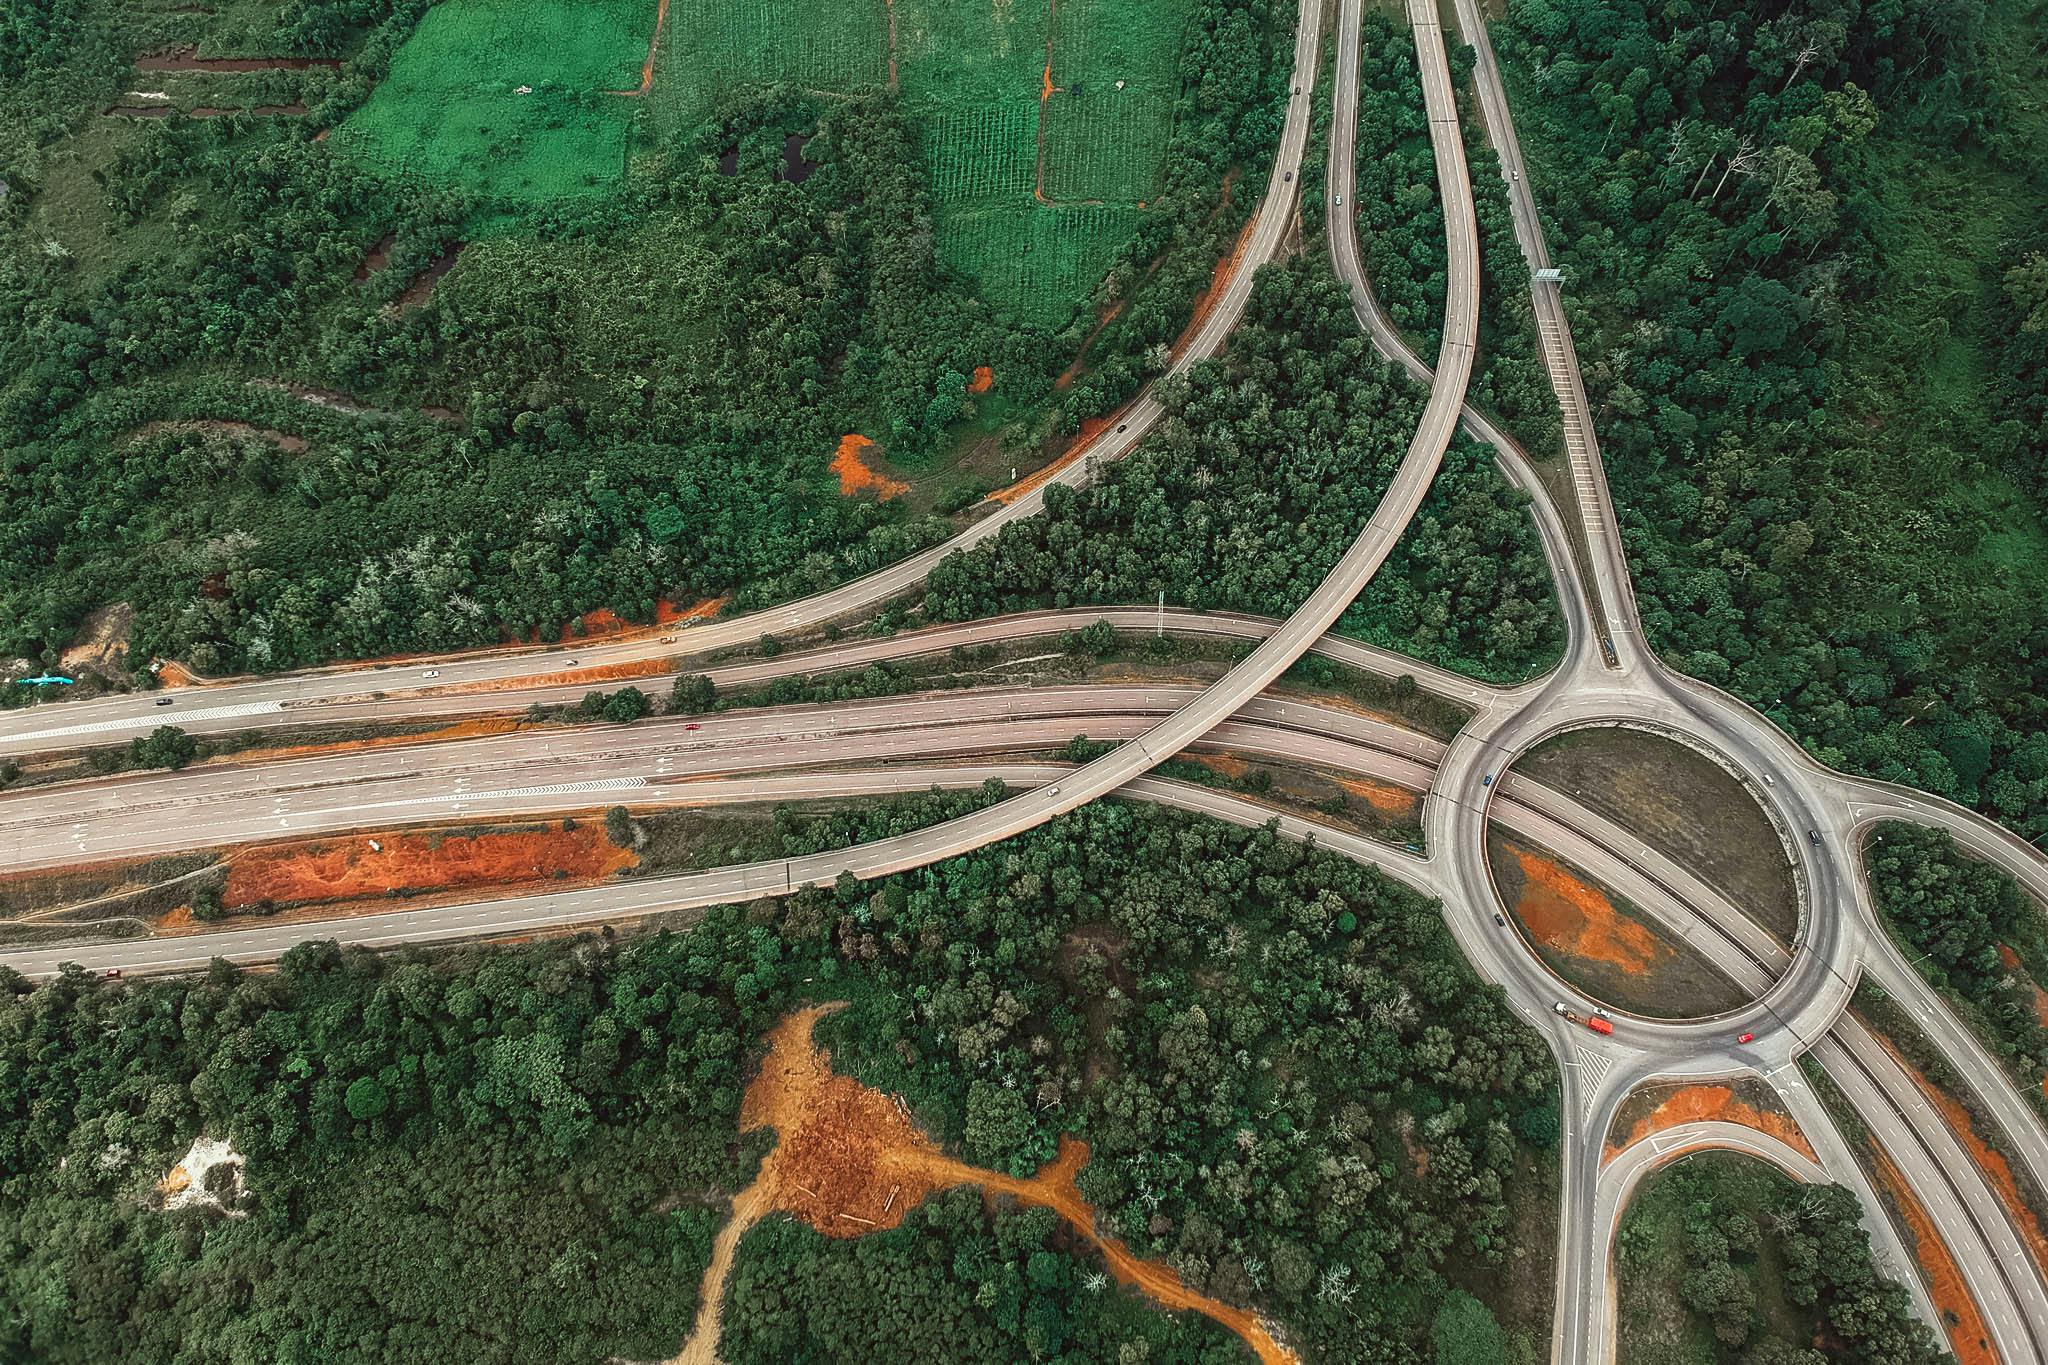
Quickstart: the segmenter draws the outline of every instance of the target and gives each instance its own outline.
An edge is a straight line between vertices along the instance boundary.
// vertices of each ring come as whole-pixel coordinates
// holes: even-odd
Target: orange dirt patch
[[[878,473],[865,462],[864,453],[876,443],[857,433],[849,433],[841,438],[830,467],[839,478],[841,494],[851,497],[871,490],[883,502],[909,491],[910,485]]]
[[[1509,847],[1526,879],[1515,910],[1534,939],[1557,952],[1611,964],[1633,974],[1646,971],[1673,955],[1672,949],[1656,940],[1646,927],[1620,917],[1606,896],[1545,857],[1510,843]]]
[[[974,369],[966,390],[970,394],[980,394],[989,391],[994,382],[992,367],[983,364]]]
[[[190,687],[203,685],[204,681],[180,663],[166,660],[161,662],[155,674],[160,684],[166,687]]]
[[[1876,1175],[1900,1211],[1906,1223],[1934,1305],[1940,1315],[1958,1365],[1997,1365],[1999,1358],[1990,1345],[1987,1330],[1950,1251],[1931,1218],[1889,1156],[1873,1143]]]
[[[1185,753],[1180,756],[1232,780],[1242,779],[1250,769],[1250,765],[1244,760],[1228,754],[1203,754]]]
[[[1912,1080],[1967,1152],[2009,1214],[2013,1224],[2038,1267],[2048,1270],[2048,1235],[2044,1232],[2039,1216],[2022,1195],[2017,1180],[2006,1157],[1989,1146],[1979,1135],[1967,1110],[1953,1096],[1932,1084],[1921,1071],[1908,1062],[1885,1036],[1873,1029],[1873,1035]]]
[[[548,674],[547,682],[554,685],[573,686],[628,681],[666,675],[671,671],[668,660],[661,658],[647,658],[608,665],[587,667]],[[535,681],[530,678],[507,678],[460,685],[441,690],[453,694],[466,694],[521,690],[532,687]]]
[[[1622,1141],[1608,1143],[1604,1159],[1609,1160],[1653,1134],[1690,1122],[1719,1121],[1742,1125],[1774,1137],[1810,1159],[1819,1160],[1795,1120],[1785,1114],[1761,1110],[1738,1098],[1731,1087],[1723,1085],[1687,1085],[1673,1091],[1654,1111],[1638,1120],[1631,1132]]]
[[[1393,817],[1405,817],[1413,814],[1418,800],[1417,794],[1395,785],[1382,783],[1366,779],[1336,778],[1337,783],[1348,793],[1364,800],[1380,813]]]
[[[635,864],[637,856],[610,843],[600,825],[581,825],[572,830],[551,827],[520,832],[452,834],[418,831],[395,831],[258,847],[233,860],[222,900],[228,910],[264,902],[299,903],[353,900],[398,891],[423,891],[542,882],[601,880]]]
[[[969,1166],[945,1155],[914,1125],[901,1101],[831,1071],[830,1058],[812,1039],[816,1020],[840,1006],[812,1006],[785,1017],[769,1034],[770,1052],[742,1100],[741,1131],[773,1126],[779,1143],[764,1159],[754,1184],[735,1198],[733,1216],[716,1241],[702,1296],[698,1325],[677,1362],[715,1360],[716,1305],[739,1229],[770,1211],[787,1211],[829,1237],[846,1238],[897,1226],[909,1210],[934,1191],[968,1183],[1052,1210],[1102,1253],[1113,1274],[1169,1309],[1198,1311],[1236,1332],[1267,1365],[1298,1361],[1259,1318],[1188,1289],[1169,1267],[1135,1258],[1121,1243],[1097,1233],[1093,1211],[1079,1193],[1074,1179],[1089,1157],[1086,1143],[1063,1136],[1056,1159],[1027,1180]]]
[[[575,627],[564,628],[559,643],[571,643],[579,638],[625,638],[645,634],[686,621],[706,619],[716,615],[728,599],[728,594],[704,599],[688,607],[681,607],[667,598],[657,600],[655,620],[652,625],[637,625],[626,620],[610,609],[601,607],[580,617],[580,636]]]
[[[659,44],[663,35],[669,8],[669,0],[658,0],[656,23],[652,32],[646,57],[643,63],[639,84],[636,89],[611,91],[606,93],[629,97],[644,96],[651,87]]]
[[[1248,220],[1228,255],[1220,260],[1214,270],[1210,286],[1196,302],[1190,321],[1171,349],[1171,355],[1177,360],[1199,332],[1241,265],[1256,219]]]

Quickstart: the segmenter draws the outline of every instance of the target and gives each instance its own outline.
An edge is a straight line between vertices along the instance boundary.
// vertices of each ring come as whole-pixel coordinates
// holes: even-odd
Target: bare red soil
[[[841,438],[830,467],[839,478],[841,494],[849,497],[872,491],[880,501],[887,501],[908,492],[908,484],[877,472],[867,462],[866,452],[876,444],[870,439],[857,433],[849,433]]]
[[[1873,1143],[1877,1178],[1903,1215],[1933,1303],[1940,1316],[1958,1365],[1998,1365],[1999,1358],[1990,1345],[1988,1334],[1976,1304],[1951,1253],[1934,1222],[1890,1157]]]
[[[1986,1178],[1986,1182],[2006,1209],[2036,1265],[2048,1271],[2048,1235],[2044,1233],[2039,1215],[2023,1196],[2008,1159],[1981,1138],[1968,1111],[1946,1091],[1934,1085],[1920,1070],[1907,1061],[1889,1039],[1873,1030],[1873,1035],[1914,1082]]]
[[[742,1100],[741,1131],[770,1127],[777,1132],[777,1145],[764,1159],[754,1184],[735,1198],[732,1218],[715,1243],[696,1331],[677,1361],[715,1360],[717,1309],[732,1250],[745,1226],[772,1211],[788,1212],[829,1237],[850,1238],[897,1226],[911,1209],[936,1190],[967,1184],[1052,1210],[1102,1254],[1114,1276],[1169,1309],[1198,1311],[1237,1333],[1266,1365],[1295,1365],[1298,1359],[1257,1316],[1190,1290],[1170,1267],[1136,1258],[1120,1242],[1097,1232],[1094,1213],[1074,1182],[1089,1156],[1085,1142],[1062,1137],[1056,1159],[1027,1180],[975,1167],[946,1156],[913,1122],[903,1102],[831,1070],[830,1055],[816,1046],[812,1034],[817,1019],[839,1007],[812,1006],[785,1017],[769,1034],[770,1051]]]
[[[1646,927],[1620,915],[1606,895],[1576,877],[1555,862],[1532,851],[1512,844],[1508,845],[1526,879],[1515,909],[1533,938],[1554,951],[1615,966],[1630,973],[1645,972],[1672,955],[1672,950],[1654,937]]]
[[[669,0],[658,0],[656,20],[642,68],[639,84],[636,89],[611,91],[606,93],[628,97],[643,97],[651,88],[659,46],[663,36],[669,9]]]
[[[1176,360],[1183,354],[1207,320],[1241,266],[1255,220],[1248,220],[1228,255],[1219,261],[1212,274],[1210,286],[1197,301],[1188,324],[1170,352]]]
[[[637,856],[610,843],[601,825],[580,825],[571,831],[555,825],[535,830],[475,834],[410,831],[390,831],[257,847],[234,858],[221,902],[230,911],[263,903],[296,904],[354,900],[404,892],[529,883],[602,880],[634,864]]]
[[[1337,782],[1345,791],[1364,800],[1381,814],[1397,819],[1413,816],[1419,799],[1417,794],[1401,787],[1368,779],[1338,778]]]
[[[1761,1110],[1738,1098],[1731,1087],[1724,1085],[1685,1085],[1674,1090],[1657,1108],[1637,1121],[1632,1130],[1619,1142],[1610,1141],[1604,1156],[1609,1160],[1655,1133],[1692,1122],[1720,1121],[1748,1127],[1776,1138],[1810,1159],[1819,1160],[1793,1118],[1780,1112]]]

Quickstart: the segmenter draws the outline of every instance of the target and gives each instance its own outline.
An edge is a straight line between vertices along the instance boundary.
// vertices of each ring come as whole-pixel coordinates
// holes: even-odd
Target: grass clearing
[[[1056,325],[1064,321],[1107,272],[1115,256],[1135,230],[1140,210],[1112,205],[1053,207],[1029,204],[953,211],[942,205],[936,215],[940,256],[975,281],[987,297],[1024,320]]]
[[[1575,731],[1547,740],[1515,762],[1516,771],[1552,786],[1619,824],[1716,887],[1788,946],[1798,924],[1797,894],[1776,828],[1740,781],[1697,751],[1655,735],[1624,726]]]
[[[369,100],[336,130],[335,140],[370,163],[411,177],[456,185],[491,203],[521,205],[601,191],[624,170],[634,105],[617,91],[634,89],[655,20],[654,6],[641,0],[597,0],[587,5],[548,0],[516,5],[508,0],[448,0],[428,11]]]
[[[1105,0],[1065,0],[1053,11],[1050,74],[1056,90],[1045,101],[1045,197],[1055,200],[1099,200],[1138,203],[1157,194],[1164,169],[1163,153],[1171,131],[1179,49],[1186,20],[1157,5],[1115,4]]]

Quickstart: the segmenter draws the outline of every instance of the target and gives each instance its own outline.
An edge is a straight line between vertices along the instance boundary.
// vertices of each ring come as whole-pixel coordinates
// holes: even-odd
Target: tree
[[[699,673],[679,677],[672,688],[670,700],[670,711],[681,714],[701,714],[712,709],[716,701],[717,692],[715,686],[709,678]]]
[[[1431,1340],[1437,1365],[1504,1365],[1508,1358],[1506,1334],[1490,1309],[1464,1290],[1453,1290],[1445,1297],[1432,1323]]]
[[[605,814],[605,829],[608,840],[617,848],[630,848],[636,843],[635,830],[629,809],[622,805],[615,805],[608,808]]]
[[[345,1094],[345,1106],[352,1117],[360,1121],[373,1119],[385,1113],[389,1106],[389,1098],[384,1088],[376,1078],[371,1076],[361,1076],[350,1084]]]
[[[629,723],[645,716],[650,708],[649,698],[636,687],[626,687],[610,695],[603,704],[602,713],[605,720],[615,723]]]
[[[197,755],[199,746],[193,738],[178,726],[164,725],[156,728],[146,737],[139,737],[130,742],[130,761],[133,766],[140,768],[182,769]]]

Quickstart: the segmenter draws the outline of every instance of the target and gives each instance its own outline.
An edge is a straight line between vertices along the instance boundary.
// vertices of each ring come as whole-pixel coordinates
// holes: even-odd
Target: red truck
[[[1594,1032],[1604,1035],[1612,1035],[1614,1028],[1603,1012],[1597,1012],[1590,1018],[1583,1018],[1560,1001],[1553,1005],[1554,1012],[1572,1024],[1584,1023]]]

